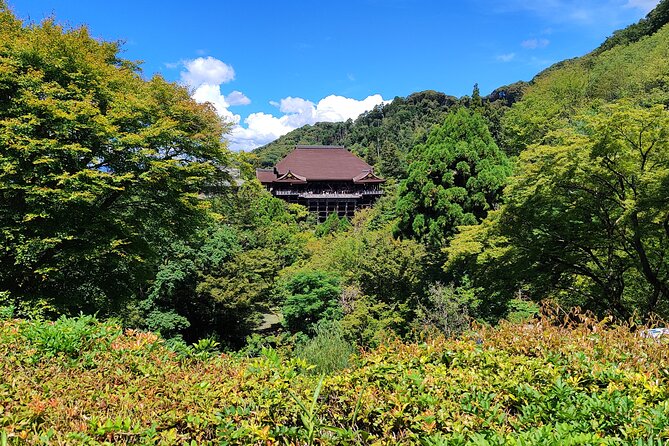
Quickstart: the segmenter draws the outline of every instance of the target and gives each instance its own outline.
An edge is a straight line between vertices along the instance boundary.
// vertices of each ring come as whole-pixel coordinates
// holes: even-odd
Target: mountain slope
[[[387,177],[403,178],[406,166],[405,157],[411,147],[424,141],[432,126],[442,121],[444,116],[452,107],[461,105],[477,108],[487,119],[492,133],[498,144],[511,154],[520,153],[527,145],[545,138],[555,122],[566,120],[586,104],[631,98],[640,103],[669,103],[669,31],[664,28],[669,21],[669,0],[663,0],[644,19],[616,32],[597,48],[587,55],[557,63],[538,74],[530,83],[520,82],[499,88],[479,101],[476,90],[471,97],[456,98],[436,91],[426,91],[415,93],[405,98],[397,97],[391,102],[360,115],[356,120],[338,123],[318,123],[297,129],[264,146],[254,150],[259,166],[272,166],[297,144],[327,144],[344,145],[375,166],[378,172]],[[505,118],[506,112],[515,103],[516,105]]]
[[[538,74],[531,82],[523,98],[505,116],[502,123],[505,133],[504,146],[513,153],[518,153],[531,144],[545,142],[552,130],[566,126],[577,113],[588,108],[594,109],[604,103],[625,100],[641,105],[669,104],[669,26],[666,25],[669,0],[663,0],[648,17],[663,17],[663,23],[656,18],[652,22],[648,18],[623,30],[617,32],[601,46],[585,56],[558,63]],[[658,29],[660,23],[666,24]]]
[[[405,98],[397,97],[389,103],[362,114],[354,121],[339,123],[318,123],[301,127],[254,151],[258,157],[260,166],[270,166],[290,151],[297,144],[327,144],[344,145],[362,157],[369,163],[376,166],[378,172],[387,177],[401,178],[404,174],[405,164],[404,158],[413,145],[424,140],[433,125],[442,121],[446,113],[454,107],[459,105],[476,106],[482,109],[493,129],[499,129],[499,120],[504,110],[521,97],[526,83],[518,83],[497,89],[487,97],[477,98],[477,91],[470,97],[457,98],[443,93],[429,90],[412,94]]]

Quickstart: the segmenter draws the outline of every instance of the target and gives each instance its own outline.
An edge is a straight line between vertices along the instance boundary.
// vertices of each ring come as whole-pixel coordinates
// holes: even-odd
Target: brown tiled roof
[[[344,181],[367,182],[383,182],[384,180],[373,175],[371,166],[358,157],[341,146],[313,146],[299,145],[278,163],[274,169],[257,169],[256,174],[258,179],[263,183],[269,183],[278,181],[288,173],[300,180],[304,178],[307,181]]]
[[[386,181],[377,176],[371,171],[365,171],[353,178],[353,182],[357,184],[358,183],[381,183]]]
[[[276,176],[273,170],[274,169],[256,169],[256,176],[261,183],[269,183],[273,182],[276,178]]]
[[[294,173],[289,170],[285,173],[283,173],[280,177],[276,178],[275,182],[280,182],[285,183],[283,182],[292,183],[305,183],[307,182],[307,178],[303,176]]]

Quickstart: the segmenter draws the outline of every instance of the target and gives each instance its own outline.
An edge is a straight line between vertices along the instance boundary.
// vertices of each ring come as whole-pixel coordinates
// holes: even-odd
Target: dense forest
[[[206,437],[174,437],[172,442],[212,440],[212,430],[235,445],[234,435],[250,435],[258,445],[272,434],[278,444],[360,444],[392,436],[415,445],[422,429],[431,435],[422,444],[468,444],[480,427],[500,442],[470,444],[505,444],[511,431],[529,429],[527,444],[556,435],[586,434],[587,425],[567,430],[569,409],[556,403],[560,398],[587,399],[602,426],[589,428],[612,437],[621,433],[605,423],[611,417],[629,428],[629,439],[668,430],[633,417],[606,415],[603,406],[621,407],[638,397],[659,405],[661,391],[647,378],[644,395],[610,393],[630,386],[645,367],[621,357],[637,340],[628,331],[669,314],[669,0],[664,0],[640,22],[616,33],[588,55],[558,63],[525,82],[504,86],[483,97],[475,84],[471,95],[459,98],[428,90],[381,105],[351,121],[304,126],[251,153],[231,153],[224,140],[230,125],[220,120],[212,105],[195,103],[186,88],[159,77],[143,78],[139,64],[122,58],[120,44],[93,39],[85,27],[70,29],[51,19],[26,25],[0,0],[0,323],[5,376],[24,366],[7,359],[17,350],[26,368],[54,359],[93,370],[97,361],[119,369],[119,379],[127,383],[133,373],[156,377],[140,361],[167,364],[180,380],[202,372],[202,361],[223,350],[241,361],[232,366],[220,355],[214,365],[244,382],[252,369],[279,387],[252,382],[248,390],[267,397],[250,418],[242,396],[206,419],[168,420],[166,429],[202,431]],[[333,215],[321,224],[302,207],[273,198],[255,179],[254,167],[273,165],[297,144],[338,144],[354,151],[388,179],[382,199],[350,220]],[[428,403],[415,394],[382,412],[425,406],[411,425],[401,416],[374,424],[375,410],[362,395],[366,392],[340,374],[325,383],[333,399],[343,396],[329,417],[355,412],[349,427],[318,425],[314,412],[323,383],[302,377],[354,367],[371,389],[381,373],[396,374],[408,389],[423,389]],[[478,381],[458,421],[428,410],[442,390],[426,391],[421,369],[454,363],[466,382],[465,364],[483,375],[498,367],[508,371],[513,361],[522,362],[537,383],[560,382],[540,395],[516,375],[513,388]],[[567,315],[564,321],[606,320],[599,328],[624,320],[628,325],[616,352],[600,353],[605,345],[587,336],[552,332],[544,350],[520,343],[513,331],[531,328],[542,308],[580,308],[590,317]],[[1,434],[44,429],[45,414],[24,420],[0,409]],[[89,423],[98,440],[118,441],[108,432],[129,432],[135,426],[122,420],[105,425],[94,419]],[[573,350],[591,340],[599,375],[593,379],[585,355],[577,374]],[[302,410],[299,430],[275,430],[289,422],[285,400]],[[481,393],[489,385],[509,398],[491,411],[493,396]],[[442,336],[461,339],[453,350],[443,339],[435,344],[411,344]],[[311,411],[303,403],[306,384],[317,385]],[[302,396],[275,393],[295,378]],[[281,410],[271,432],[260,411]],[[478,349],[486,335],[502,356]],[[119,359],[114,352],[134,349],[138,359]],[[0,381],[0,399],[9,389],[26,388]],[[326,431],[333,435],[317,443],[314,436]],[[588,386],[603,392],[595,403]],[[541,406],[531,418],[530,399]],[[547,341],[542,333],[534,333],[537,345]],[[666,381],[666,368],[651,371]],[[610,444],[587,438],[578,444]],[[148,430],[146,444],[157,441]]]

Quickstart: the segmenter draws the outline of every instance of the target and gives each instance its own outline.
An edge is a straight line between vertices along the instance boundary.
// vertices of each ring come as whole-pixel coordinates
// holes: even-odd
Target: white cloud
[[[225,99],[228,104],[232,106],[241,105],[247,105],[251,103],[250,99],[241,92],[236,90],[225,96]]]
[[[508,53],[506,54],[502,54],[497,56],[496,59],[501,62],[508,62],[512,61],[515,57],[515,53]]]
[[[355,118],[364,112],[372,109],[377,105],[388,102],[383,99],[381,95],[377,94],[368,97],[361,101],[340,96],[332,95],[328,96],[320,101],[316,108],[318,121],[325,121],[332,122],[343,121]]]
[[[209,102],[213,105],[220,116],[228,122],[237,124],[240,120],[240,116],[234,114],[227,109],[232,105],[221,92],[219,85],[202,84],[192,94],[193,99],[199,103]]]
[[[628,0],[625,6],[627,8],[634,8],[639,9],[646,13],[650,12],[659,2],[659,0]]]
[[[233,124],[238,124],[241,119],[240,115],[234,114],[228,108],[232,106],[247,105],[252,101],[241,92],[236,90],[225,96],[221,91],[221,84],[227,83],[234,80],[235,74],[233,68],[222,61],[212,57],[199,58],[182,62],[184,69],[181,73],[181,80],[192,89],[192,97],[199,103],[209,102],[214,106],[218,114],[226,121]]]
[[[230,139],[232,150],[249,150],[268,143],[289,132],[304,125],[320,122],[337,122],[355,118],[366,111],[370,110],[375,106],[386,102],[381,95],[377,94],[360,100],[334,95],[327,96],[317,103],[297,97],[288,97],[281,99],[278,103],[272,100],[271,104],[277,106],[282,115],[278,117],[265,113],[253,113],[244,120],[245,127],[239,125],[234,127]]]
[[[186,71],[181,72],[181,78],[184,83],[190,87],[195,89],[204,84],[214,85],[218,85],[232,81],[235,77],[235,73],[232,67],[215,58],[208,56],[185,61],[184,64]]]
[[[551,42],[547,39],[543,38],[540,39],[535,38],[531,39],[525,40],[521,42],[521,46],[528,49],[532,49],[543,48],[547,47],[550,43]]]
[[[297,97],[286,97],[288,98],[281,99],[279,104],[279,108],[282,113],[293,113],[304,114],[309,112],[314,109],[314,103],[310,101]],[[277,103],[273,101],[273,105]]]
[[[230,111],[230,107],[250,104],[251,100],[240,91],[235,90],[226,95],[221,92],[221,85],[232,81],[236,77],[233,68],[220,60],[211,57],[199,58],[182,62],[184,69],[181,73],[182,82],[192,88],[192,98],[200,103],[209,102],[214,106],[218,114],[226,121],[233,124],[229,138],[231,150],[249,150],[272,141],[294,129],[318,122],[336,122],[354,118],[378,105],[386,102],[379,93],[360,100],[334,95],[327,96],[316,103],[299,97],[286,97],[277,102],[273,100],[269,103],[278,108],[281,116],[260,112],[252,113],[242,122],[241,116]]]

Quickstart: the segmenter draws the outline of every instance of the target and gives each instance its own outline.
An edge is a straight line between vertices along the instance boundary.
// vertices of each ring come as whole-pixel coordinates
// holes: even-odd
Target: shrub
[[[346,217],[339,217],[337,213],[331,213],[324,222],[318,225],[315,229],[315,235],[318,237],[322,237],[339,232],[343,232],[353,227]]]
[[[73,358],[78,358],[84,353],[96,350],[106,350],[116,337],[121,334],[121,328],[112,323],[99,323],[95,316],[81,315],[73,318],[62,316],[55,321],[38,321],[25,325],[21,333],[35,350],[35,357],[53,357],[61,354]]]
[[[95,367],[67,368],[85,361],[85,356],[74,359],[61,354],[35,362],[35,345],[23,335],[43,322],[13,320],[0,322],[0,446],[5,435],[8,444],[73,444],[100,445],[118,444],[335,445],[401,446],[418,445],[630,445],[659,446],[669,440],[669,356],[666,340],[638,336],[641,327],[594,319],[591,315],[558,311],[551,317],[537,317],[530,323],[475,327],[476,334],[455,339],[434,338],[421,343],[383,342],[377,348],[359,352],[345,371],[315,376],[308,363],[318,365],[335,358],[346,358],[337,324],[322,322],[315,327],[316,336],[296,350],[303,357],[289,358],[270,348],[261,349],[260,356],[252,359],[217,354],[201,360],[182,359],[154,334],[129,330],[115,338],[107,351],[95,350]],[[93,349],[105,344],[97,340]]]
[[[520,298],[510,299],[508,306],[509,310],[506,319],[511,322],[515,323],[519,323],[527,321],[538,315],[540,308],[538,304],[534,302]]]
[[[298,345],[295,350],[295,356],[302,359],[316,367],[312,371],[319,374],[325,373],[328,374],[348,367],[350,358],[355,352],[353,345],[346,341],[341,325],[337,322],[327,321],[322,321],[315,326],[315,337],[302,344]]]
[[[437,283],[429,286],[427,297],[427,304],[419,306],[417,317],[421,331],[430,334],[442,334],[448,337],[459,335],[469,328],[470,320],[476,310],[478,303],[472,289],[467,287],[456,287]]]
[[[340,280],[337,276],[320,271],[298,272],[284,283],[282,291],[285,297],[282,311],[285,327],[293,333],[301,331],[310,334],[314,333],[314,325],[322,319],[333,320],[339,319],[342,313],[339,298],[341,293]]]

